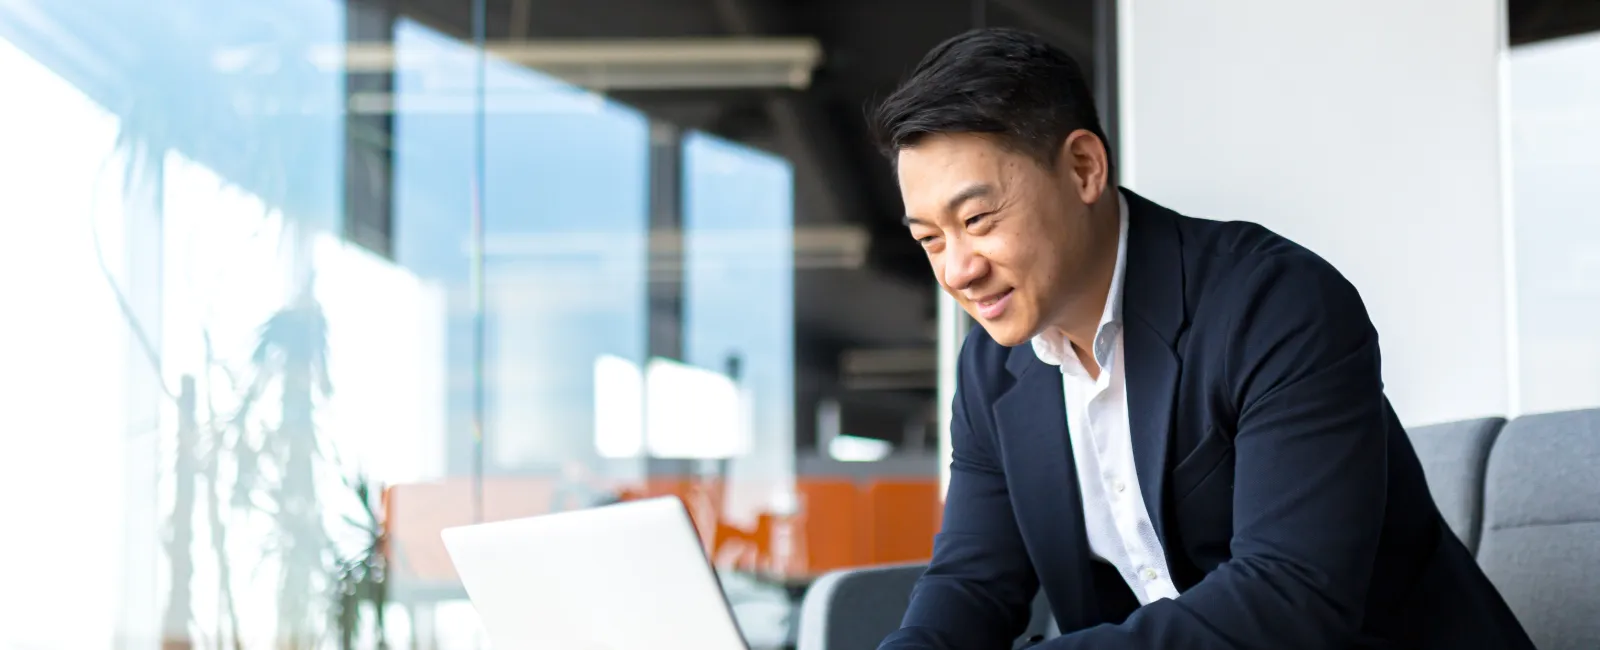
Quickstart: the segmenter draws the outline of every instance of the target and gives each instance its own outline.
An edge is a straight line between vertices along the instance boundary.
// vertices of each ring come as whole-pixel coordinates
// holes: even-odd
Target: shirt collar
[[[1111,349],[1110,342],[1121,321],[1129,219],[1127,197],[1119,192],[1119,235],[1115,265],[1106,300],[1095,336],[1096,348],[1093,352],[1097,362],[1103,367],[1109,365]],[[1070,343],[1059,329],[1052,326],[1032,339],[1032,347],[1037,357],[1046,364],[1060,366],[1072,354]]]

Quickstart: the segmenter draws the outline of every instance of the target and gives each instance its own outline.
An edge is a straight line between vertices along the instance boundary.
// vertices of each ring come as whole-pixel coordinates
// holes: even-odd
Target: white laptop
[[[495,650],[748,650],[689,516],[678,498],[662,497],[536,517],[446,529],[440,534]]]

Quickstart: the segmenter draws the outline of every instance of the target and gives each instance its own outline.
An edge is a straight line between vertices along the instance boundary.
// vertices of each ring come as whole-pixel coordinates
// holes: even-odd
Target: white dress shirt
[[[1114,273],[1094,341],[1093,357],[1102,370],[1092,379],[1060,329],[1052,328],[1031,340],[1038,359],[1061,368],[1068,425],[1081,495],[1090,553],[1115,567],[1141,604],[1179,596],[1168,571],[1165,554],[1142,496],[1133,455],[1126,392],[1121,311],[1128,228],[1127,199],[1122,196],[1119,239]]]

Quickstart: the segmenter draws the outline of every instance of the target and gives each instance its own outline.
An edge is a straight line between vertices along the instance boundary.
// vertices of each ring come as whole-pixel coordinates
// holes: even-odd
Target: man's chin
[[[1033,336],[1026,328],[1017,326],[1017,324],[1003,321],[999,322],[986,322],[979,319],[978,323],[995,342],[1005,347],[1015,347],[1030,342]]]

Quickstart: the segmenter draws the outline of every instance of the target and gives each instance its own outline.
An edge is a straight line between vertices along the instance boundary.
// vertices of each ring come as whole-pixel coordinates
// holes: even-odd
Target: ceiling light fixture
[[[491,57],[531,68],[574,85],[599,91],[634,90],[765,88],[806,89],[823,56],[820,43],[814,38],[727,38],[714,38],[530,40],[500,40],[487,42],[486,50]],[[427,68],[436,62],[425,52],[408,51],[398,57],[392,44],[379,42],[316,46],[306,56],[323,70],[363,73],[399,71]]]

